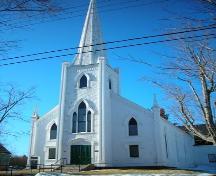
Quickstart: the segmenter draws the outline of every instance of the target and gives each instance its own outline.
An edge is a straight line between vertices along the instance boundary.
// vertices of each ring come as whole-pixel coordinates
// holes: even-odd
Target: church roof
[[[0,145],[0,154],[11,154],[1,143]]]
[[[213,145],[213,143],[206,141],[197,136],[194,136],[194,138],[195,144],[193,145]],[[206,129],[206,124],[199,124],[197,125],[193,125],[195,126],[197,130],[199,130],[202,134],[207,135],[209,134],[207,127]],[[190,132],[186,129],[186,128],[185,126],[178,126],[179,128],[188,133]]]
[[[98,63],[98,57],[105,57],[104,52],[104,45],[101,45],[102,42],[103,44],[102,36],[100,28],[99,21],[96,10],[96,0],[90,0],[90,4],[89,5],[88,10],[83,29],[79,46],[78,53],[75,58],[74,65],[86,65]]]
[[[202,133],[205,135],[208,135],[208,131],[205,124],[196,124],[198,125],[194,125],[196,129],[197,129]],[[178,126],[179,128],[186,132],[189,132],[187,128],[184,126]]]

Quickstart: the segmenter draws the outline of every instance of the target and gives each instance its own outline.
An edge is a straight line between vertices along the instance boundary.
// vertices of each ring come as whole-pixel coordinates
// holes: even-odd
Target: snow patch
[[[34,176],[71,176],[71,175],[59,173],[55,173],[51,172],[53,173],[39,173]]]
[[[174,176],[192,176],[190,175],[199,176],[211,176],[211,174],[203,173],[201,174],[120,174],[106,175],[109,176],[169,176],[167,175]],[[53,173],[54,172],[50,173],[39,173],[34,176],[72,176],[72,175],[57,173]],[[93,176],[95,175],[90,175]],[[102,174],[101,176],[103,176]]]

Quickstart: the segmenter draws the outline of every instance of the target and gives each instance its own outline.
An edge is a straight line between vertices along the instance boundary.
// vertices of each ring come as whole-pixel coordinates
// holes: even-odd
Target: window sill
[[[138,137],[140,135],[128,135],[128,137]]]
[[[56,161],[56,159],[47,159],[47,161]]]
[[[71,134],[78,135],[91,134],[95,134],[95,132],[79,132],[77,133],[73,133]]]
[[[90,87],[81,87],[83,88],[78,87],[77,89],[84,90],[88,89]]]
[[[58,140],[56,139],[50,139],[46,141],[50,142],[56,142]]]

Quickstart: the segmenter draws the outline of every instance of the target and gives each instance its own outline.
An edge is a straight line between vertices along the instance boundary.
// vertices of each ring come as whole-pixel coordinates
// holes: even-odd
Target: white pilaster
[[[98,106],[100,110],[99,115],[99,149],[99,162],[102,166],[105,162],[105,129],[104,131],[105,123],[105,112],[104,114],[105,104],[104,106],[105,100],[105,67],[106,63],[105,62],[105,58],[101,57],[99,59],[99,71],[98,75],[99,79],[99,106]]]
[[[156,96],[154,95],[152,111],[153,111],[154,125],[155,131],[154,129],[155,137],[155,141],[157,156],[157,161],[156,161],[158,166],[165,166],[166,161],[164,149],[164,140],[163,131],[162,120],[160,116],[160,108],[157,101]]]
[[[30,139],[29,155],[28,159],[27,164],[30,165],[30,161],[31,155],[32,157],[35,153],[35,144],[36,140],[35,142],[36,138],[36,125],[37,121],[39,118],[38,114],[37,113],[33,113],[32,120],[31,136]]]
[[[61,85],[60,96],[60,107],[59,111],[58,124],[59,124],[57,129],[57,150],[57,161],[61,159],[62,157],[63,138],[64,123],[65,103],[66,90],[67,84],[66,85],[67,77],[67,66],[70,64],[68,63],[64,63],[62,67]]]

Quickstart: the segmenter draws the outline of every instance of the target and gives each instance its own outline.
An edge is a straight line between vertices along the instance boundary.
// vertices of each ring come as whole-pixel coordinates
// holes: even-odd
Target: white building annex
[[[32,131],[30,144],[29,163],[35,163],[48,165],[64,161],[68,164],[87,164],[91,163],[97,166],[106,167],[143,166],[189,167],[199,165],[209,165],[216,166],[216,163],[209,160],[209,156],[216,157],[216,146],[209,145],[201,146],[194,146],[194,140],[192,136],[160,117],[160,108],[156,100],[153,100],[153,105],[151,109],[146,109],[122,97],[119,91],[119,70],[111,67],[108,62],[103,45],[96,45],[103,42],[97,17],[95,0],[90,0],[89,6],[81,38],[77,56],[75,58],[74,62],[67,62],[62,64],[61,89],[59,104],[41,118],[36,114],[33,115]]]

